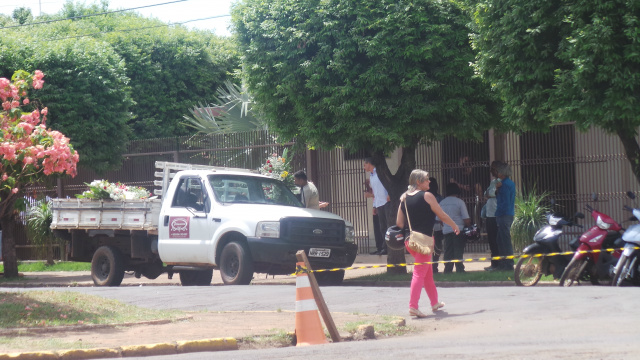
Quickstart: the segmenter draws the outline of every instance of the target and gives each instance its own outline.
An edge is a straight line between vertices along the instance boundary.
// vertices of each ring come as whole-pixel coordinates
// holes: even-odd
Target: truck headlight
[[[276,238],[280,238],[280,222],[276,221],[270,221],[266,222],[258,222],[256,232],[256,237]]]
[[[345,242],[350,243],[354,243],[356,242],[355,235],[355,231],[353,226],[349,224],[346,224],[345,229]]]

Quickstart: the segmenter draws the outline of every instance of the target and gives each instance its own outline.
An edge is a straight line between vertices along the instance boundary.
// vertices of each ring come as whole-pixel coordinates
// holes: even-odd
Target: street
[[[441,313],[422,319],[408,319],[408,288],[342,287],[323,287],[322,291],[330,311],[338,312],[395,315],[407,317],[407,325],[419,327],[420,331],[409,336],[371,341],[349,342],[302,348],[289,348],[211,353],[195,353],[166,357],[147,357],[143,359],[285,359],[289,358],[322,359],[330,358],[369,359],[384,353],[386,357],[398,358],[441,357],[461,359],[521,359],[525,358],[586,359],[625,359],[640,358],[640,346],[636,336],[637,323],[640,318],[636,305],[640,292],[639,288],[614,288],[605,286],[547,287],[468,287],[439,289],[440,298],[447,304]],[[294,310],[295,287],[288,285],[249,286],[167,287],[73,288],[54,288],[58,291],[76,291],[115,299],[138,306],[160,309],[227,311]],[[423,295],[420,307],[428,308],[427,297]]]

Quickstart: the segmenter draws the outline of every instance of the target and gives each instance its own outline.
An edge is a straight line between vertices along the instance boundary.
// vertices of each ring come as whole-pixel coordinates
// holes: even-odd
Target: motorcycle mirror
[[[635,192],[629,191],[625,194],[631,199],[635,199],[636,197],[634,193]]]
[[[585,215],[584,214],[580,212],[576,212],[575,216],[574,214],[575,218],[584,219],[585,217]]]
[[[597,193],[593,192],[595,193],[592,193],[591,197],[594,202],[598,200],[598,197]]]

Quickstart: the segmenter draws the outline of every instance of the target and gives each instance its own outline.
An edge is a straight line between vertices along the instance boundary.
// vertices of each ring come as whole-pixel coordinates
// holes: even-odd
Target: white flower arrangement
[[[278,180],[282,181],[286,184],[289,189],[296,189],[293,179],[293,174],[291,173],[290,162],[291,159],[287,157],[288,153],[288,149],[285,149],[282,156],[278,156],[278,154],[274,153],[268,157],[265,163],[258,169],[262,175],[265,175]]]
[[[95,180],[89,184],[89,190],[75,196],[79,198],[96,199],[110,199],[119,201],[124,200],[149,199],[151,195],[149,191],[142,187],[129,186],[119,183],[111,183],[106,180]]]

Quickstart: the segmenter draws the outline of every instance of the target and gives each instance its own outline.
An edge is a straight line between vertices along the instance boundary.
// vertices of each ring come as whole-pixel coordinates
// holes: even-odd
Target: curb
[[[93,359],[114,358],[171,355],[181,353],[238,350],[237,340],[234,338],[216,338],[210,339],[187,341],[179,341],[171,343],[163,343],[143,345],[124,346],[116,348],[105,348],[83,349],[54,351],[30,352],[0,354],[0,360],[16,359],[25,360],[74,360]]]

